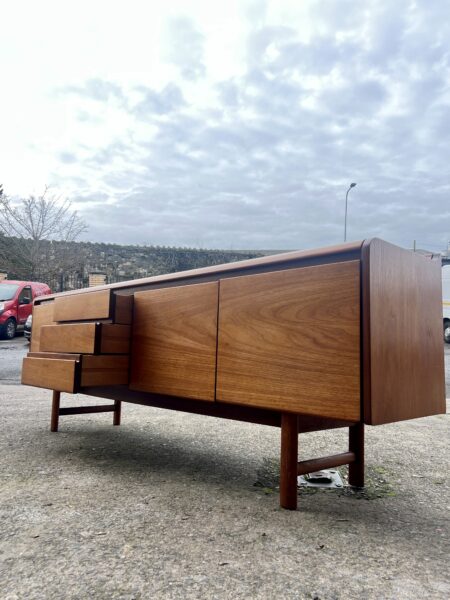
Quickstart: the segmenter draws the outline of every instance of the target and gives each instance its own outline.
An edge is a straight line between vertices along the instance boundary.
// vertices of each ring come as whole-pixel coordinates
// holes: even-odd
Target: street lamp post
[[[345,215],[344,234],[344,242],[346,242],[347,232],[347,213],[348,199],[348,195],[350,190],[358,184],[354,183],[351,183],[346,193],[345,211]]]

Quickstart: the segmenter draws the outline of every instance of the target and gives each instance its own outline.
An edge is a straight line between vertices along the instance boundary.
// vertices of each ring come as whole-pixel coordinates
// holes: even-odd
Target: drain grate
[[[325,489],[336,488],[343,488],[344,484],[339,472],[335,469],[330,469],[328,470],[323,470],[304,475],[298,476],[297,481],[298,487],[321,488]]]

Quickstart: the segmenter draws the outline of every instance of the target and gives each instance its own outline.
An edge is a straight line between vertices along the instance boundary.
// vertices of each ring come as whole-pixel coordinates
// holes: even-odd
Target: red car
[[[46,295],[51,293],[49,286],[43,283],[33,282],[2,280],[0,283],[0,337],[10,339],[14,338],[16,331],[23,330],[27,318],[31,314],[33,302],[36,297]]]

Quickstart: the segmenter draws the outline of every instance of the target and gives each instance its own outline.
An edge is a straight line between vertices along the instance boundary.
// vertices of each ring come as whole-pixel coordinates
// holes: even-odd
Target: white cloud
[[[305,247],[340,242],[343,234],[343,201],[349,181],[359,182],[350,197],[348,233],[353,240],[376,235],[407,246],[415,239],[434,250],[445,246],[450,235],[449,220],[450,32],[439,2],[381,2],[276,0],[220,3],[176,0],[165,5],[155,2],[80,2],[72,4],[42,0],[2,6],[2,34],[0,38],[1,106],[0,180],[10,195],[40,191],[46,183],[72,198],[91,225],[88,238],[98,240],[223,247]]]

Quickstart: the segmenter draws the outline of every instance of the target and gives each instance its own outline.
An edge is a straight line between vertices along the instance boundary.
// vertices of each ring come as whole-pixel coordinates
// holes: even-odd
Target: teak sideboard
[[[349,464],[349,485],[364,487],[364,425],[379,425],[445,412],[444,354],[443,348],[440,262],[377,239],[314,250],[294,252],[48,296],[35,300],[31,346],[23,364],[22,383],[54,390],[50,429],[57,432],[60,415],[112,411],[115,425],[120,425],[122,401],[281,427],[280,503],[283,508],[297,508],[297,475]],[[298,462],[298,433],[349,427],[349,448],[341,454]],[[79,393],[115,400],[112,405],[60,408],[60,392]]]

